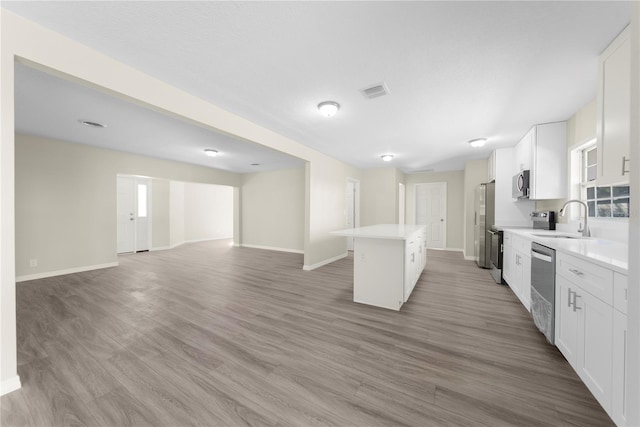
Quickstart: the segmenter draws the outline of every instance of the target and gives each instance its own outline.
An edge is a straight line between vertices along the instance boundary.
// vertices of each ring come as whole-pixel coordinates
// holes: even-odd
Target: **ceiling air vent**
[[[386,95],[390,92],[384,83],[380,83],[360,90],[364,97],[371,99]]]

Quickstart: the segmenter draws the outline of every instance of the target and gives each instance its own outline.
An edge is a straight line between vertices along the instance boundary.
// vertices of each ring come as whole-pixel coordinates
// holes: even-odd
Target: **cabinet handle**
[[[574,293],[573,310],[575,312],[582,309],[581,307],[577,307],[577,298],[580,297],[575,291]]]
[[[624,298],[626,302],[627,300],[627,288],[625,288],[624,293]]]
[[[631,161],[629,160],[631,159],[626,158],[626,156],[623,156],[622,161],[622,176],[623,176],[627,173],[629,173],[629,170],[626,169],[626,163]]]
[[[573,312],[575,312],[582,309],[581,307],[577,307],[577,298],[580,297],[577,293],[578,292],[572,291],[570,287],[568,290],[568,307],[572,307],[573,308]],[[571,296],[573,293],[573,301],[571,297]]]
[[[578,270],[574,269],[569,269],[569,271],[578,276],[582,277],[584,274],[584,273]]]

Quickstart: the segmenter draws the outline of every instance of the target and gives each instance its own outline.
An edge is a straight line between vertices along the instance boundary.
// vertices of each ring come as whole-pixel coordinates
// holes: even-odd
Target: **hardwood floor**
[[[581,426],[613,425],[610,420],[555,347],[548,345],[534,326],[529,314],[508,288],[494,284],[489,274],[455,252],[429,251],[427,266],[408,303],[398,312],[352,303],[352,259],[345,259],[311,272],[302,271],[302,255],[232,247],[227,240],[186,245],[174,250],[121,256],[119,267],[21,283],[17,285],[19,373],[24,387],[1,398],[2,426],[104,425],[109,426],[245,425],[430,426],[450,425]]]

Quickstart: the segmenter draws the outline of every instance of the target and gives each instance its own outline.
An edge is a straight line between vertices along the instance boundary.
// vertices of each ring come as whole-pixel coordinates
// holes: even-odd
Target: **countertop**
[[[405,240],[417,231],[426,229],[424,225],[409,225],[387,224],[377,224],[377,225],[347,229],[330,232],[330,234],[334,235],[350,237],[373,238],[399,240]]]
[[[628,274],[628,245],[623,243],[604,239],[594,238],[582,238],[568,239],[538,236],[541,235],[566,235],[581,236],[576,234],[557,231],[541,230],[536,230],[528,228],[503,228],[503,232],[510,232],[561,252],[581,258],[585,260],[619,272],[623,274]]]

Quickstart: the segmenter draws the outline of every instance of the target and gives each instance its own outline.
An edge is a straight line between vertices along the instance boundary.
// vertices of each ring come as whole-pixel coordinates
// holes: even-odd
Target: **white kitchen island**
[[[350,237],[354,237],[354,302],[376,306],[399,311],[403,303],[407,301],[426,264],[426,226],[417,225],[378,224],[378,225],[348,229],[330,232],[334,235]]]

